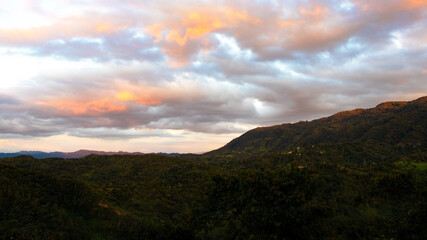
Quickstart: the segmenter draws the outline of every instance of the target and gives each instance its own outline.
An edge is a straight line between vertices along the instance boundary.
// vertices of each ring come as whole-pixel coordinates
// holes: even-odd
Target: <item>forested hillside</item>
[[[369,109],[358,109],[351,111],[341,112],[329,117],[307,122],[300,122],[292,124],[284,124],[276,126],[256,128],[235,139],[223,147],[212,152],[212,154],[259,154],[286,150],[291,147],[296,147],[302,144],[339,144],[351,142],[371,142],[370,144],[388,145],[388,147],[417,148],[427,149],[427,97],[423,97],[410,102],[388,102],[380,104],[377,107]]]
[[[365,239],[427,239],[427,198],[426,97],[412,102],[386,103],[371,109],[340,113],[328,118],[253,130],[234,140],[221,149],[201,155],[188,155],[168,156],[150,154],[138,156],[126,155],[101,156],[91,155],[78,159],[66,159],[58,158],[38,159],[27,156],[0,159],[0,239]]]
[[[364,166],[339,163],[339,159],[316,158],[314,162],[310,151],[300,150],[301,155],[272,154],[245,159],[222,160],[218,163],[200,160],[195,161],[161,156],[92,156],[74,160],[54,159],[38,160],[27,157],[5,159],[1,165],[0,220],[0,230],[2,238],[29,239],[95,239],[329,239],[397,238],[402,239],[423,239],[427,234],[425,229],[427,213],[427,163],[424,158],[415,156],[409,161],[390,163],[368,164]]]

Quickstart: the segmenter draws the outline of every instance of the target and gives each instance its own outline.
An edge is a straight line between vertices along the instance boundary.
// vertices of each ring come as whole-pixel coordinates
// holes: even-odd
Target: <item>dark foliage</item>
[[[222,149],[203,155],[189,155],[168,156],[151,154],[139,156],[124,155],[104,156],[92,155],[79,159],[64,159],[60,158],[38,159],[28,156],[0,159],[0,239],[365,239],[427,239],[427,196],[426,97],[407,103],[384,103],[373,109],[341,113],[325,119],[253,130],[233,141]]]

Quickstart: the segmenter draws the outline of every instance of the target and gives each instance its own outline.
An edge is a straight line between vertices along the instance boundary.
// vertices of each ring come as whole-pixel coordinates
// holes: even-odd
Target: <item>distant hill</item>
[[[24,155],[32,156],[32,157],[40,159],[45,158],[53,158],[60,157],[60,158],[64,157],[64,154],[66,153],[58,152],[50,152],[32,151],[19,151],[21,152],[9,153],[0,153],[0,158],[14,157]]]
[[[310,121],[303,121],[289,125],[289,123],[270,127],[262,127],[251,130],[230,142],[223,147],[207,154],[258,154],[281,151],[304,144],[333,144],[353,142],[366,142],[386,144],[396,147],[427,149],[427,97],[423,97],[416,100],[408,102],[388,102],[382,103],[373,108],[340,112],[332,116]]]
[[[14,153],[0,153],[0,158],[13,157],[24,155],[32,156],[32,157],[40,159],[47,158],[81,158],[92,154],[99,155],[142,155],[145,153],[137,152],[125,152],[121,151],[117,152],[93,151],[95,150],[77,150],[79,151],[71,152],[52,152],[30,151],[22,151]]]

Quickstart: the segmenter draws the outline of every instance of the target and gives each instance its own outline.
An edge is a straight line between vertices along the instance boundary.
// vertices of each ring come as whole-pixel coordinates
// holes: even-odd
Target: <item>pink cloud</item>
[[[0,29],[0,44],[16,46],[25,45],[37,45],[52,40],[64,38],[67,39],[75,37],[84,38],[94,38],[112,34],[131,27],[126,21],[113,21],[105,17],[97,16],[83,16],[81,17],[69,17],[61,19],[47,26],[34,27],[30,28]]]
[[[52,93],[47,97],[42,93],[29,96],[25,99],[26,104],[35,104],[35,107],[40,108],[47,112],[60,116],[74,116],[87,117],[89,116],[101,118],[112,113],[121,113],[125,114],[130,112],[133,106],[140,106],[151,107],[171,103],[183,103],[196,101],[205,97],[206,93],[202,86],[190,80],[182,80],[168,82],[160,82],[156,84],[151,84],[147,82],[129,83],[124,80],[116,82],[112,81],[100,89],[93,89],[89,88],[83,89],[70,89],[66,92],[59,94]],[[55,89],[55,91],[63,92],[65,90],[59,89]]]
[[[104,113],[111,112],[121,112],[126,110],[126,106],[117,102],[112,101],[109,99],[102,99],[87,101],[77,100],[79,99],[73,100],[62,100],[58,99],[53,101],[40,101],[36,102],[36,105],[46,107],[54,108],[60,115],[67,116],[100,116]]]

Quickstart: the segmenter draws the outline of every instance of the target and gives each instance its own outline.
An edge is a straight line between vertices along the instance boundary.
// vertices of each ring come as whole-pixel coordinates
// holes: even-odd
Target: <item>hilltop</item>
[[[408,102],[388,102],[382,103],[373,108],[340,112],[331,116],[311,121],[303,121],[291,124],[289,123],[268,127],[262,127],[251,130],[230,142],[223,147],[209,153],[210,155],[227,154],[246,154],[257,155],[272,152],[285,151],[293,147],[304,145],[333,144],[339,144],[353,142],[369,142],[372,144],[379,143],[389,145],[390,147],[415,148],[426,149],[427,145],[427,97],[423,97],[416,100]]]

